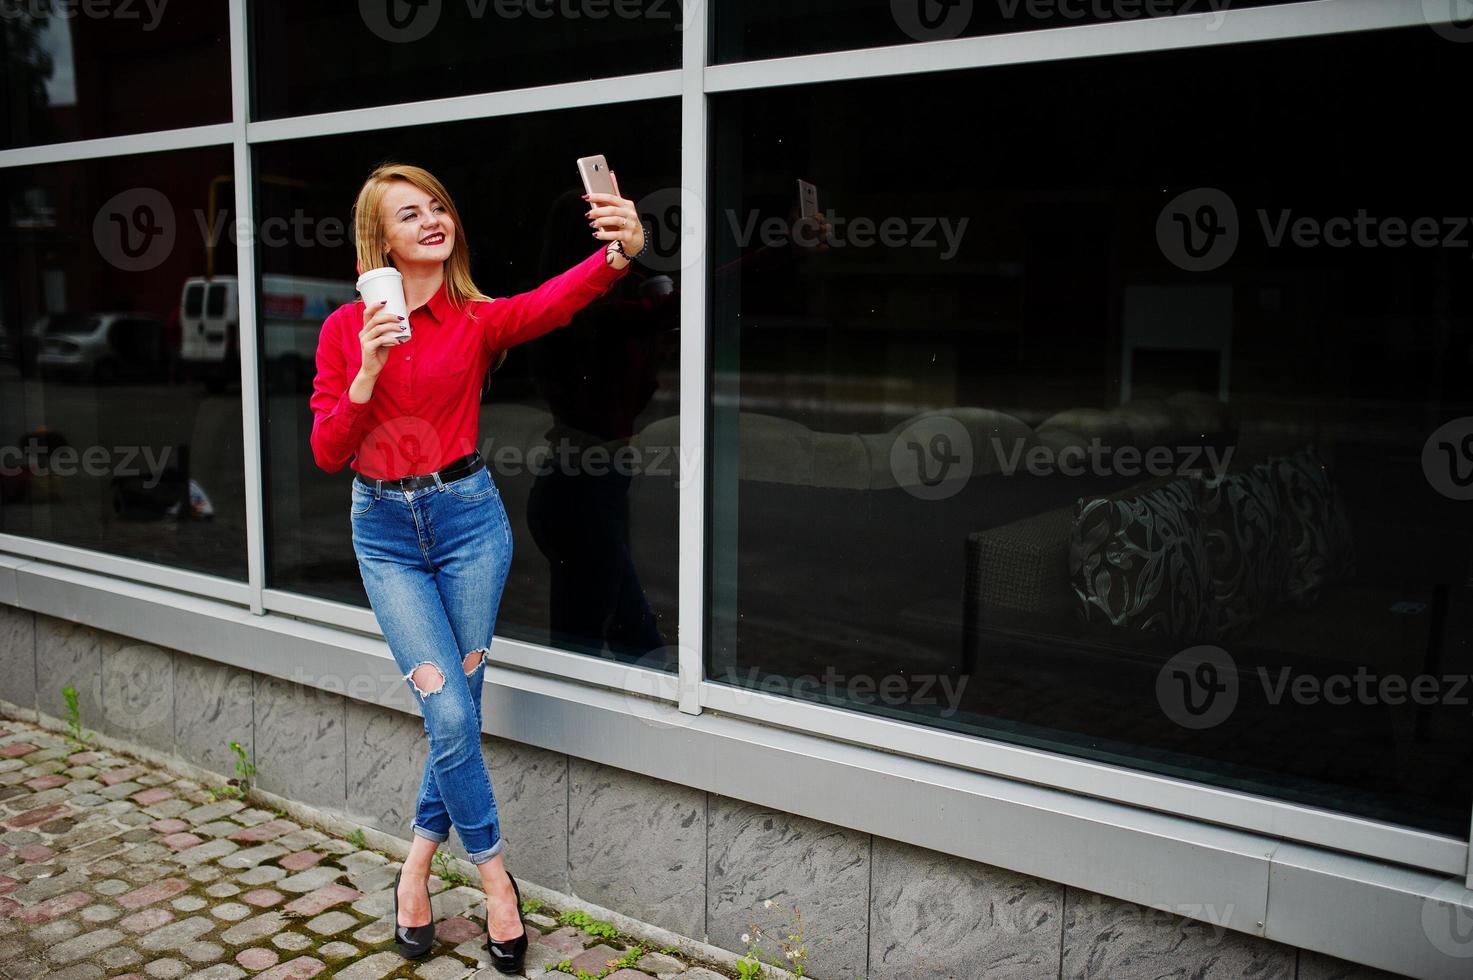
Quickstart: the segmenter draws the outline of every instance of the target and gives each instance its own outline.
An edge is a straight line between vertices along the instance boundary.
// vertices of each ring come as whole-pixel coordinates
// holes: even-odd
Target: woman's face
[[[382,206],[383,238],[388,247],[390,261],[398,265],[420,263],[442,263],[450,257],[454,243],[456,230],[444,204],[408,181],[393,181],[384,194]]]

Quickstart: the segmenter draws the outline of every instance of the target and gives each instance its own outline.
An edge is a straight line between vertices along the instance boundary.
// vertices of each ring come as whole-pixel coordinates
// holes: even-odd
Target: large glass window
[[[1420,29],[719,95],[712,100],[714,370],[711,679],[1465,836],[1470,802],[1473,572],[1473,194],[1461,168],[1463,133],[1449,103],[1426,93],[1457,91],[1473,66],[1473,49]],[[985,106],[957,125],[957,106]]]
[[[0,148],[95,138],[229,121],[231,113],[227,0],[191,0],[187,3],[137,2],[130,0],[90,0],[81,3],[56,0],[0,0],[0,135]]]
[[[681,48],[682,0],[416,0],[373,0],[344,4],[314,4],[288,0],[255,0],[250,5],[254,64],[270,67],[253,72],[253,117],[264,119],[503,90],[678,68]]]
[[[1295,2],[1300,0],[832,0],[828,2],[795,4],[784,0],[744,0],[711,4],[714,27],[714,64],[872,47],[1103,23],[1122,23],[1180,15],[1201,14],[1202,31],[1210,33],[1221,29],[1223,15],[1231,10]]]
[[[479,447],[509,513],[515,540],[513,565],[498,617],[498,634],[674,670],[677,577],[678,317],[678,102],[665,100],[600,108],[489,119],[263,145],[256,152],[267,478],[268,586],[368,606],[352,547],[348,514],[351,466],[331,475],[316,467],[310,447],[313,358],[324,319],[337,305],[355,300],[350,211],[360,184],[375,165],[389,158],[424,166],[446,184],[462,216],[478,287],[496,298],[531,289],[590,256],[599,247],[586,225],[577,157],[605,153],[625,195],[636,201],[651,231],[652,251],[610,290],[564,326],[516,348],[483,385]]]
[[[246,578],[242,421],[239,392],[223,388],[232,370],[238,380],[235,253],[226,230],[233,225],[231,149],[219,147],[4,170],[6,212],[0,282],[0,531],[241,579]],[[212,306],[210,296],[230,297]]]

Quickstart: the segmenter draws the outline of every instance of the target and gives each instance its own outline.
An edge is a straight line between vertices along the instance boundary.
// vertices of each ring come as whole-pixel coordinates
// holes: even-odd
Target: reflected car
[[[165,380],[169,376],[171,355],[164,322],[146,315],[134,313],[61,313],[44,317],[35,364],[44,379],[65,377],[104,385],[126,380],[143,381]]]

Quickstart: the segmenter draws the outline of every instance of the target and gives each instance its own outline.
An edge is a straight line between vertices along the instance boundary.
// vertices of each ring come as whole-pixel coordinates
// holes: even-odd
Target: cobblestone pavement
[[[392,936],[393,887],[398,861],[230,797],[212,803],[207,787],[110,751],[78,751],[64,736],[26,723],[0,719],[0,976],[10,979],[88,980],[101,977],[283,980],[318,976],[362,980],[395,976],[443,980],[501,978],[485,954],[485,899],[480,889],[431,877],[438,942],[429,957],[407,962],[396,953]],[[558,910],[542,907],[527,913],[527,976],[561,980],[581,970],[607,980],[721,980],[725,975],[656,950],[641,950],[631,937],[606,938],[557,922]]]

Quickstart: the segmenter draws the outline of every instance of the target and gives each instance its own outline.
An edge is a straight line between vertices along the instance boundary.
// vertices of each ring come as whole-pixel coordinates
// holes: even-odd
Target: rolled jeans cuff
[[[503,851],[505,844],[505,837],[500,837],[491,847],[483,851],[473,852],[469,854],[469,859],[472,864],[479,864],[484,863]]]
[[[443,843],[448,840],[448,833],[440,833],[432,831],[417,824],[413,824],[411,829],[415,835],[425,838],[437,843]]]

